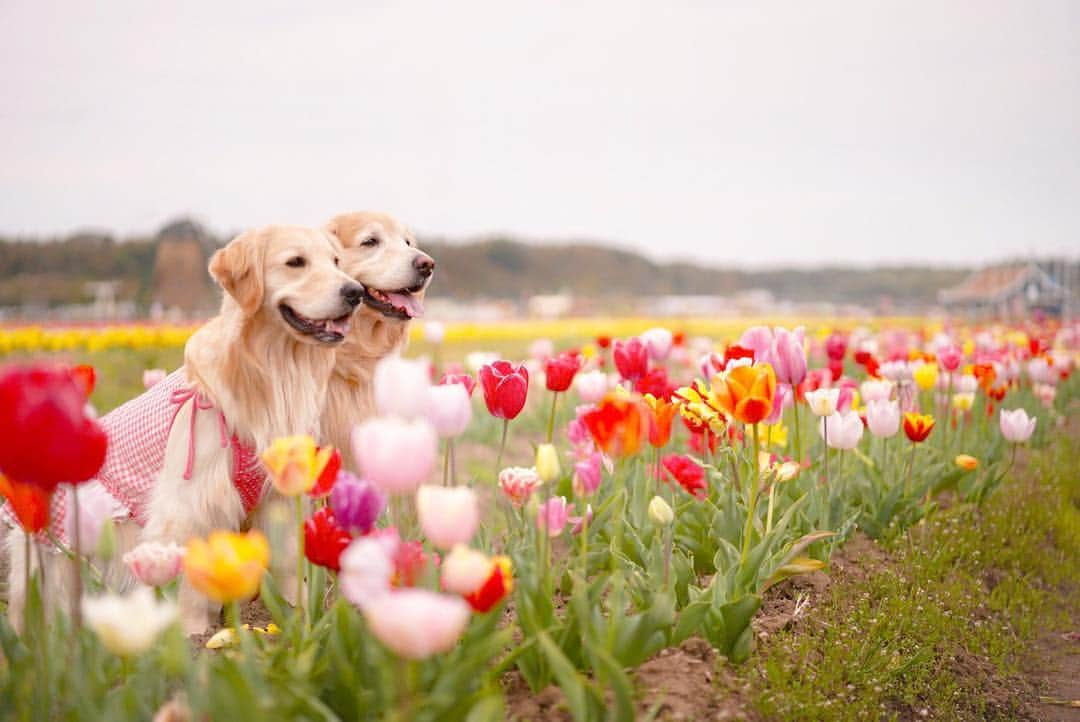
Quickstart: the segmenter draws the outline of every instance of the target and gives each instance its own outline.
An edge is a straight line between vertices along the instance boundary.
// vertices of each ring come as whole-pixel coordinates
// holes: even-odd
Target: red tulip
[[[650,394],[659,399],[670,400],[675,390],[669,379],[666,368],[662,367],[657,367],[650,370],[635,382],[634,386],[634,390],[642,394]]]
[[[734,344],[725,348],[723,359],[723,366],[719,370],[724,370],[731,361],[745,358],[753,362],[755,361],[755,355],[754,350],[737,344]]]
[[[828,358],[833,361],[842,361],[845,357],[847,346],[847,338],[841,334],[833,332],[825,341],[825,348]]]
[[[340,571],[340,556],[353,540],[349,533],[338,525],[330,508],[325,506],[304,522],[304,553],[308,560],[314,564],[331,569],[336,572]]]
[[[524,406],[527,396],[529,379],[527,370],[523,364],[516,366],[505,360],[500,360],[480,368],[479,377],[488,411],[495,417],[510,420],[515,419]]]
[[[21,483],[34,484],[50,492],[60,483],[78,483],[91,478],[101,467],[106,456],[107,437],[102,428],[84,413],[87,397],[85,391],[90,387],[85,372],[79,372],[79,379],[67,368],[39,365],[35,366],[11,366],[0,372],[0,471]]]
[[[646,374],[648,370],[648,353],[646,345],[639,338],[635,337],[624,341],[616,341],[614,345],[613,358],[617,370],[624,379],[635,382]]]
[[[596,344],[602,349],[606,349],[610,347],[612,343],[611,337],[606,335],[601,335],[596,338]]]
[[[704,469],[687,455],[672,454],[663,458],[662,463],[667,474],[683,488],[686,492],[695,497],[704,499],[708,486],[705,477]]]
[[[336,448],[332,448],[331,455],[313,486],[307,493],[314,498],[321,498],[327,496],[331,491],[337,479],[338,474],[341,468],[341,457],[339,452]]]
[[[25,531],[32,533],[40,532],[48,525],[50,517],[50,505],[53,492],[35,485],[15,483],[0,473],[0,497],[7,499],[16,519]]]
[[[581,418],[597,446],[607,454],[615,456],[629,456],[637,453],[647,432],[646,422],[638,401],[626,399],[609,393],[594,409],[584,414]]]
[[[564,392],[569,388],[575,376],[582,366],[580,358],[569,353],[562,353],[556,356],[549,358],[545,361],[546,386],[548,390],[555,392]]]
[[[450,374],[448,373],[443,376],[438,385],[460,384],[464,386],[470,398],[476,386],[476,381],[471,374],[460,373]]]

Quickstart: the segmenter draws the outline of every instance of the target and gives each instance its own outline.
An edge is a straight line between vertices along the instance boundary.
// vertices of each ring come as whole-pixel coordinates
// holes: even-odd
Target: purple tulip
[[[371,531],[386,505],[386,497],[373,483],[359,478],[353,474],[343,470],[339,474],[330,496],[330,504],[338,524],[354,536],[363,535]]]

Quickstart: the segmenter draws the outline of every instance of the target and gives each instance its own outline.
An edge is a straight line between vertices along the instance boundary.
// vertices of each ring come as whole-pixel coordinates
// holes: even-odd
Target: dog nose
[[[342,296],[349,305],[354,308],[360,304],[364,293],[364,287],[356,282],[343,285],[340,292]]]
[[[421,253],[415,257],[413,263],[414,267],[419,274],[425,277],[431,276],[435,267],[435,262],[430,256]]]

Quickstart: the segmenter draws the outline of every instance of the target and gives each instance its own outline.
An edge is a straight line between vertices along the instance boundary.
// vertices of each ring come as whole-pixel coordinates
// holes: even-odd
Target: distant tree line
[[[914,266],[867,269],[843,268],[755,270],[700,265],[684,262],[661,264],[633,252],[591,244],[535,245],[504,239],[467,242],[428,241],[420,244],[437,259],[438,268],[430,296],[460,299],[491,298],[522,300],[537,294],[564,292],[586,297],[678,295],[729,295],[752,289],[768,289],[776,298],[800,302],[854,303],[875,306],[885,297],[902,306],[918,307],[936,304],[938,290],[959,282],[969,271]],[[79,234],[56,240],[0,239],[0,306],[16,306],[28,303],[50,306],[89,301],[86,281],[120,280],[120,296],[147,307],[152,297],[153,269],[157,243],[155,238],[116,239],[106,235]]]

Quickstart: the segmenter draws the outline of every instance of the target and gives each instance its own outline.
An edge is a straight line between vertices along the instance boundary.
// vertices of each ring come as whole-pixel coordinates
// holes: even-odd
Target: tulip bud
[[[536,465],[536,470],[542,482],[550,484],[558,480],[561,474],[561,470],[558,453],[553,444],[546,443],[541,445],[537,448]]]
[[[672,523],[674,519],[674,514],[673,510],[667,502],[661,497],[657,495],[653,497],[648,506],[648,515],[651,521],[658,526],[666,526]]]
[[[978,466],[978,460],[973,456],[965,454],[962,454],[955,457],[955,464],[962,469],[969,471],[975,470]]]

